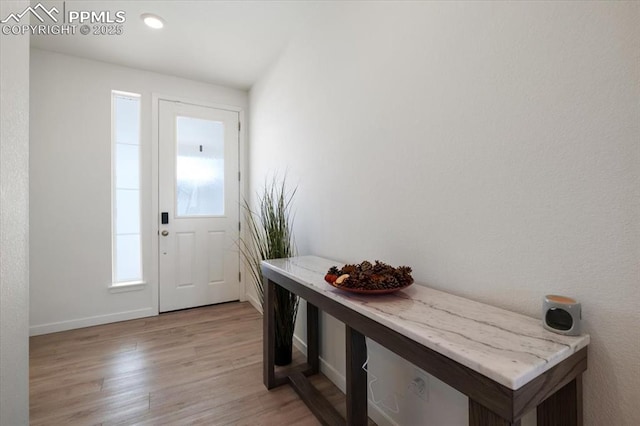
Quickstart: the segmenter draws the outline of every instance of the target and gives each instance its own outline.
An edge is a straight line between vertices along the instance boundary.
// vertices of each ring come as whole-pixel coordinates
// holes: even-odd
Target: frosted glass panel
[[[139,189],[139,147],[135,145],[116,144],[116,188],[122,188]]]
[[[118,235],[116,238],[116,282],[123,282],[139,280],[142,274],[141,272],[140,251],[140,235]]]
[[[112,214],[113,244],[113,280],[114,284],[142,280],[141,235],[140,182],[140,97],[134,94],[126,94],[113,91],[112,95],[113,109],[113,133],[112,137],[113,149],[113,174],[112,178],[113,192],[113,210]]]
[[[118,235],[123,234],[131,234],[140,232],[140,204],[139,199],[140,195],[138,190],[120,189],[116,190],[117,202],[117,215],[116,220],[117,228],[116,232]]]
[[[224,126],[222,122],[179,116],[176,123],[177,133],[176,188],[176,211],[178,216],[213,216],[224,215]]]
[[[132,97],[118,96],[114,96],[115,108],[115,120],[116,126],[115,130],[116,140],[115,142],[119,144],[139,144],[140,114],[140,100],[136,97]]]

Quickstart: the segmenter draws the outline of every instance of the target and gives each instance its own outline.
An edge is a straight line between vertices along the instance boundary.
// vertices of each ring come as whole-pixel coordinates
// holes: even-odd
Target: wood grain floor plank
[[[30,412],[32,425],[225,425],[280,426],[284,425],[317,426],[317,420],[288,385],[268,392],[262,383],[262,317],[249,303],[231,303],[168,313],[153,317],[32,337],[30,343]],[[311,377],[312,382],[344,415],[344,395],[322,375]],[[304,357],[296,351],[293,362],[304,362]]]

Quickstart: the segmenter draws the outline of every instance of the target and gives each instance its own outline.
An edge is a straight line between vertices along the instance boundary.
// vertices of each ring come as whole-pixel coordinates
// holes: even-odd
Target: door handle
[[[169,231],[167,230],[163,230],[161,233],[161,235],[166,237],[167,236],[169,235]]]

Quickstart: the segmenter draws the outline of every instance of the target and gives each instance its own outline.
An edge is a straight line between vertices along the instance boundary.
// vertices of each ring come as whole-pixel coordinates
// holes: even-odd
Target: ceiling
[[[123,35],[82,35],[77,28],[75,35],[40,35],[31,37],[31,45],[37,48],[191,79],[216,84],[242,89],[249,89],[278,56],[294,32],[303,25],[308,17],[313,15],[314,2],[290,1],[186,1],[174,0],[118,1],[32,1],[32,6],[42,3],[47,8],[56,7],[59,11],[58,17],[69,16],[69,11],[108,11],[113,15],[120,10],[125,12],[126,20],[122,25]],[[165,20],[165,28],[158,30],[148,28],[139,16],[144,13],[157,14]]]

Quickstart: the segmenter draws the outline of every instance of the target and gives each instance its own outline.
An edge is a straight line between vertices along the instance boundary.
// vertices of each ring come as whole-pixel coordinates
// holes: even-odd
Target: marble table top
[[[382,324],[407,337],[478,372],[511,389],[516,390],[589,344],[590,335],[566,336],[550,332],[544,329],[540,320],[416,284],[398,292],[387,295],[363,295],[344,292],[324,282],[324,275],[331,266],[342,267],[342,263],[314,256],[304,256],[285,259],[276,259],[263,262],[262,266],[288,277],[305,286],[313,289],[357,312]]]

